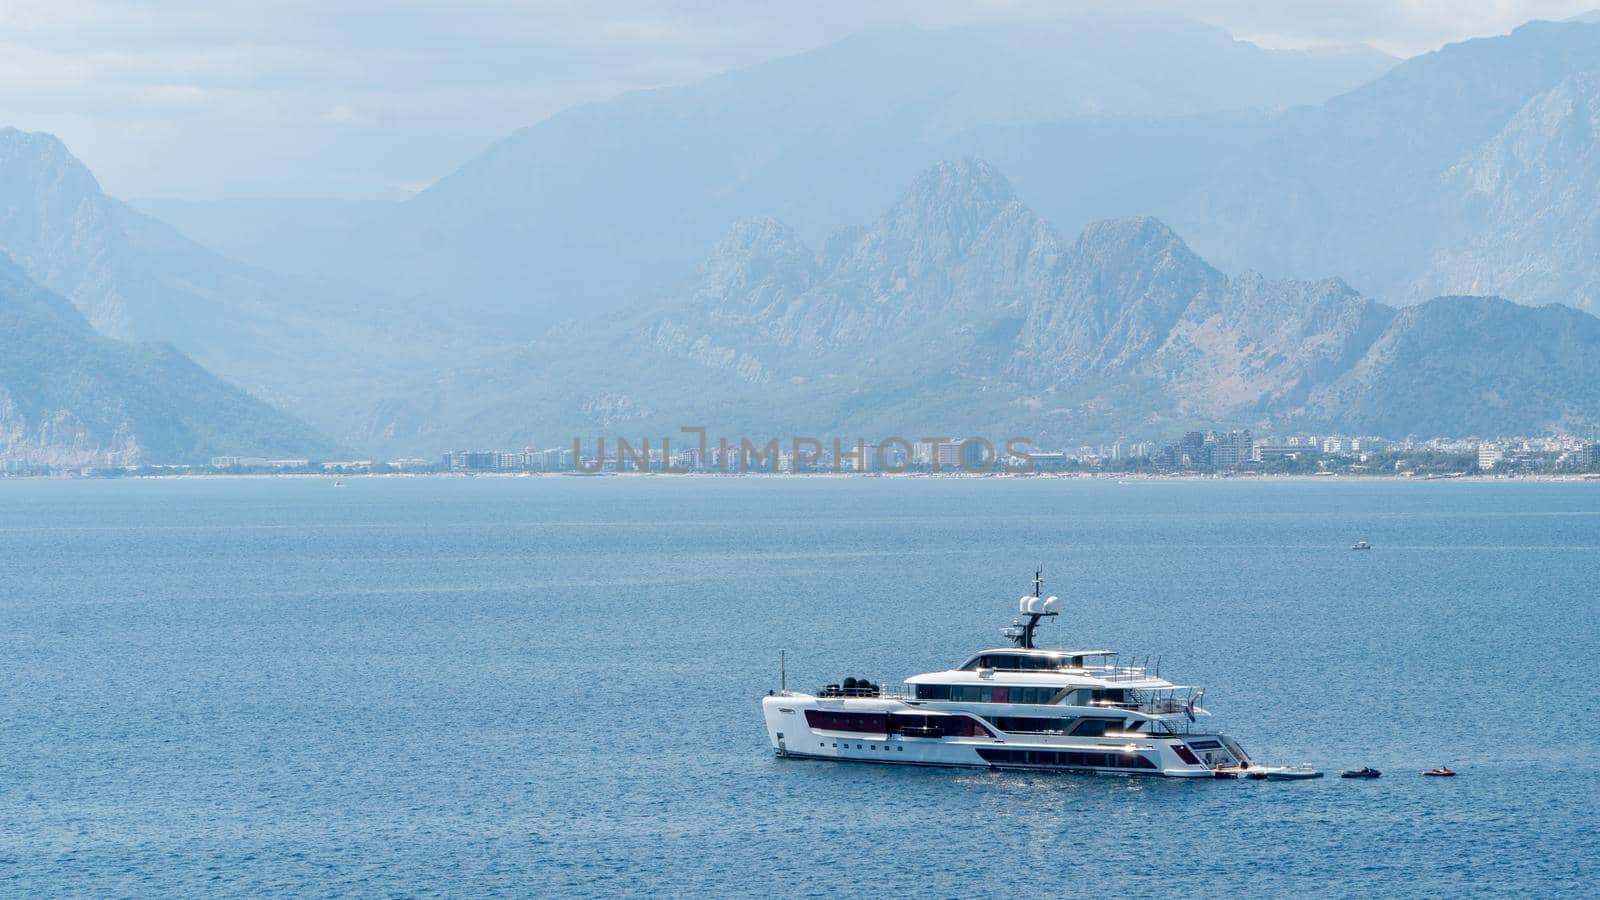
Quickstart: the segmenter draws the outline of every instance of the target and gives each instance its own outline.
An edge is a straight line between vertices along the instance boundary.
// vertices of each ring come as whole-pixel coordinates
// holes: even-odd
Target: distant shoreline
[[[1070,480],[1130,483],[1199,482],[1297,483],[1302,482],[1445,482],[1510,483],[1523,482],[1600,484],[1600,473],[1496,475],[1490,474],[1432,475],[1356,474],[1210,474],[1192,473],[1170,474],[1079,473],[980,474],[967,472],[867,473],[793,473],[753,472],[737,473],[700,472],[678,473],[644,472],[610,473],[481,471],[477,472],[352,473],[205,473],[133,474],[112,477],[73,475],[20,475],[0,477],[0,484],[9,481],[106,481],[313,480],[333,481],[390,479],[499,480],[536,479],[734,479],[833,480],[852,479],[1052,481]]]

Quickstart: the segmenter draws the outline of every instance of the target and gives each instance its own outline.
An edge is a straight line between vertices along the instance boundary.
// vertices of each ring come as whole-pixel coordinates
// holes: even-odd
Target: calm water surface
[[[1600,828],[1596,698],[1600,693],[1600,484],[1116,482],[913,479],[552,479],[232,480],[0,483],[0,893],[499,895],[594,893],[1000,896],[1039,894],[1592,895]],[[808,688],[852,674],[892,682],[993,644],[1037,564],[1068,606],[1048,642],[1110,646],[1161,661],[1164,675],[1208,686],[1207,705],[1259,761],[1384,769],[1378,782],[1232,783],[986,773],[774,760],[767,747],[756,699],[776,683],[779,649],[788,650],[790,685]],[[1464,773],[1450,781],[1415,774],[1443,762]]]

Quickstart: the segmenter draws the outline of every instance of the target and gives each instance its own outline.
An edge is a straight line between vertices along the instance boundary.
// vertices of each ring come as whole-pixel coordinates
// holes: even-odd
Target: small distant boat
[[[1255,768],[1248,770],[1245,777],[1252,780],[1302,780],[1322,778],[1324,773],[1308,766],[1292,766],[1287,767]]]
[[[1372,779],[1380,777],[1382,773],[1380,771],[1370,767],[1363,767],[1356,770],[1346,770],[1341,773],[1341,778],[1360,779]]]
[[[1439,777],[1454,777],[1457,773],[1447,767],[1441,766],[1433,768],[1422,773],[1424,776]]]
[[[1353,550],[1368,550],[1372,549],[1372,545],[1368,542],[1364,540],[1359,540],[1350,548]]]

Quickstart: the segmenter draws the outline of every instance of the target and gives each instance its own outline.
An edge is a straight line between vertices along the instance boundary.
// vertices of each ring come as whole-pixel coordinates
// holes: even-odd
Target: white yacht
[[[1257,767],[1238,743],[1225,734],[1194,729],[1199,717],[1210,715],[1200,704],[1204,690],[1168,681],[1140,666],[1119,664],[1116,652],[1108,649],[1047,649],[1034,646],[1038,627],[1060,614],[1058,597],[1040,597],[1041,579],[1036,572],[1033,595],[1019,599],[1020,617],[1002,632],[1014,646],[979,651],[953,669],[911,676],[904,691],[890,691],[865,680],[847,679],[810,694],[782,689],[763,698],[762,706],[771,745],[780,757],[930,766],[954,766],[1213,778],[1317,778],[1314,770]]]

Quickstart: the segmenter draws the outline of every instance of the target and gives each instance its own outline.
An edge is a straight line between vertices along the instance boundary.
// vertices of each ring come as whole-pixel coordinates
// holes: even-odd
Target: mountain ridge
[[[431,307],[402,303],[347,284],[289,279],[219,256],[166,225],[105,194],[91,172],[53,135],[0,127],[0,248],[34,281],[71,301],[100,333],[119,340],[169,343],[209,371],[344,438],[352,421],[361,419],[371,395],[407,378],[416,366],[431,364],[459,350],[465,340],[482,347],[499,339],[471,318],[449,316]]]
[[[1396,64],[1345,90],[1280,106],[1221,105],[1183,110],[1125,103],[1075,105],[1064,95],[1031,111],[1008,105],[998,87],[985,104],[961,98],[962,55],[945,50],[945,65],[868,70],[866,48],[884,46],[919,59],[950,37],[922,33],[907,47],[873,35],[685,86],[638,93],[564,112],[510,135],[340,246],[327,270],[427,297],[459,291],[486,298],[527,336],[574,307],[619,307],[687,270],[732,222],[753,215],[774,214],[818,247],[839,220],[864,221],[894,200],[885,185],[900,184],[939,160],[968,155],[986,159],[1011,174],[1020,200],[1071,234],[1093,221],[1153,214],[1194,240],[1197,251],[1227,271],[1257,270],[1273,278],[1336,272],[1370,295],[1403,305],[1439,293],[1498,293],[1535,303],[1561,299],[1600,312],[1600,275],[1563,282],[1531,238],[1519,259],[1489,264],[1476,258],[1502,249],[1515,218],[1488,221],[1478,235],[1447,228],[1461,207],[1440,179],[1494,137],[1528,101],[1576,73],[1600,68],[1600,24],[1530,22],[1503,36],[1465,41]],[[1019,53],[994,69],[1039,74],[1062,67],[1062,84],[1089,85],[1065,55]],[[1148,59],[1154,47],[1211,46],[1211,37],[1156,28],[1131,58]],[[1098,32],[1046,36],[1076,46]],[[1600,266],[1573,262],[1566,269],[1600,273]],[[1044,38],[1011,34],[1026,49]],[[1173,82],[1174,97],[1191,87]]]
[[[575,304],[617,306],[680,273],[735,220],[754,214],[779,214],[809,240],[820,240],[830,225],[876,213],[893,196],[884,188],[949,155],[949,139],[982,122],[1020,123],[1113,111],[1152,115],[1220,109],[1275,108],[1326,98],[1387,68],[1394,60],[1375,57],[1324,79],[1318,54],[1263,50],[1209,26],[1165,15],[1081,16],[1068,25],[976,26],[947,30],[889,29],[860,34],[824,47],[680,86],[625,94],[608,101],[576,107],[511,133],[331,252],[322,269],[398,292],[441,297],[457,290],[495,299],[501,310],[545,323]],[[1182,67],[1172,65],[1173,47],[1187,47],[1196,57]],[[589,265],[622,257],[628,265]]]
[[[1069,244],[1014,198],[988,163],[965,158],[932,166],[870,224],[841,232],[846,249],[814,250],[770,216],[736,223],[686,282],[596,329],[567,326],[527,348],[457,372],[462,382],[493,386],[460,421],[458,433],[483,442],[523,442],[539,436],[498,426],[511,407],[535,427],[574,435],[599,429],[673,433],[680,427],[720,420],[761,432],[902,434],[910,430],[967,427],[1027,434],[1049,441],[1124,435],[1157,437],[1190,427],[1333,428],[1389,434],[1428,430],[1569,428],[1600,419],[1600,398],[1584,386],[1600,361],[1600,319],[1567,307],[1525,307],[1499,300],[1445,298],[1402,309],[1369,300],[1339,278],[1300,280],[1223,274],[1195,253],[1176,232],[1152,216],[1094,223]],[[1434,408],[1425,416],[1411,402],[1430,373],[1443,380],[1426,393]],[[1486,353],[1485,340],[1525,350]],[[1515,416],[1494,397],[1517,397]],[[1474,332],[1492,320],[1495,339]],[[498,373],[519,372],[515,386]]]
[[[170,345],[117,341],[100,335],[71,303],[31,281],[16,264],[0,253],[0,457],[32,464],[80,466],[202,462],[217,454],[297,456],[330,452],[334,446],[302,423],[212,376]]]

